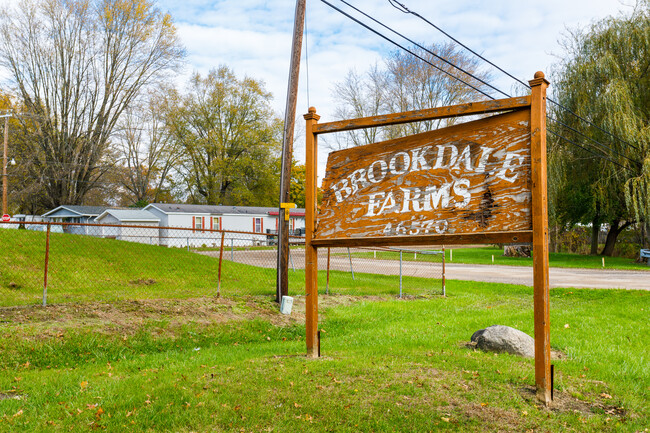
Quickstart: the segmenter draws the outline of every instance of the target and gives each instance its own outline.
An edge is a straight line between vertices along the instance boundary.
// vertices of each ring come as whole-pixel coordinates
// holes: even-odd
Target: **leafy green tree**
[[[605,155],[608,159],[598,159],[579,147],[569,145],[551,136],[550,147],[550,162],[554,167],[550,170],[559,176],[550,183],[559,221],[570,224],[578,222],[592,224],[592,253],[597,251],[597,235],[603,223],[607,224],[608,234],[602,255],[612,255],[617,236],[630,225],[647,219],[650,213],[650,3],[646,0],[639,0],[630,14],[607,18],[595,23],[585,30],[574,31],[567,36],[564,42],[565,53],[553,80],[554,96],[564,106],[594,123],[598,128],[589,125],[562,109],[551,106],[551,118],[557,120],[549,122],[551,129],[593,151]],[[602,147],[583,137],[588,137],[607,147]],[[604,131],[609,131],[621,139],[616,139]]]
[[[270,107],[271,94],[265,90],[262,82],[246,77],[239,80],[229,68],[222,66],[202,78],[198,73],[191,78],[186,94],[181,94],[175,90],[171,90],[165,106],[168,130],[176,148],[181,152],[179,172],[185,180],[190,201],[211,204],[271,206],[276,205],[279,192],[279,155],[281,135],[281,122]]]
[[[294,160],[292,166],[290,188],[289,194],[291,202],[296,204],[297,208],[305,208],[306,168],[304,164],[296,164]]]

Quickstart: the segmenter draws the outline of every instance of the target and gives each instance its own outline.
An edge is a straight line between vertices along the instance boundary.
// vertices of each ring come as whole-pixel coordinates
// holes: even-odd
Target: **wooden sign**
[[[530,170],[530,110],[520,110],[425,133],[330,153],[323,188],[324,194],[318,217],[314,239],[359,238],[527,231],[532,229]]]
[[[306,233],[305,237],[306,343],[308,356],[319,356],[318,309],[318,249],[323,247],[375,245],[421,245],[479,243],[533,242],[533,256],[535,351],[535,378],[538,399],[549,405],[551,398],[550,338],[546,145],[546,90],[549,83],[542,72],[537,72],[530,84],[531,96],[479,102],[317,124],[320,117],[312,106],[304,117],[306,121]],[[335,152],[330,154],[323,186],[323,202],[317,208],[317,138],[321,134],[439,119],[498,112],[505,113],[439,130]]]

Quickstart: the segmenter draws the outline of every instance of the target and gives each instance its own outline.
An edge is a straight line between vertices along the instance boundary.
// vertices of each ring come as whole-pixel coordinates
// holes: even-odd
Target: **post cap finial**
[[[540,71],[538,71],[534,74],[534,78],[537,79],[541,78],[545,78],[545,76],[544,72]]]
[[[314,107],[309,107],[308,112],[308,113],[303,116],[305,119],[306,120],[314,120],[318,121],[320,118],[321,117],[317,114],[316,113],[316,108]]]

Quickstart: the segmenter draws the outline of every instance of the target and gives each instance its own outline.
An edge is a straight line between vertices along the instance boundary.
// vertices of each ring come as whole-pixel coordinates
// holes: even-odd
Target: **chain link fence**
[[[107,302],[122,299],[192,297],[226,295],[276,295],[277,234],[257,233],[171,227],[160,227],[154,224],[120,225],[33,222],[0,223],[0,306],[70,302]],[[401,296],[444,293],[444,256],[441,252],[418,249],[362,248],[320,248],[319,253],[319,289],[320,293],[363,295],[389,295]],[[289,291],[292,296],[304,294],[304,238],[291,236],[289,260]]]

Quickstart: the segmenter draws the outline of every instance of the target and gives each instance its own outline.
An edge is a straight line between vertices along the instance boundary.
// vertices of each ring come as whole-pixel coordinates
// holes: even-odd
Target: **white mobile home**
[[[160,218],[160,245],[183,247],[219,246],[221,240],[220,234],[209,230],[220,230],[246,232],[249,234],[226,233],[225,238],[228,245],[241,246],[268,245],[266,233],[274,233],[277,229],[277,221],[278,209],[269,207],[219,206],[210,205],[170,204],[153,203],[143,208]],[[291,209],[290,229],[296,231],[303,231],[305,226],[305,216],[304,209]],[[182,228],[190,230],[175,230],[171,228]]]
[[[159,228],[160,222],[160,218],[148,211],[139,209],[108,209],[100,215],[94,220],[99,224],[106,224],[111,226],[101,226],[101,237],[155,245],[159,245],[160,232]],[[131,225],[139,227],[127,227]]]

